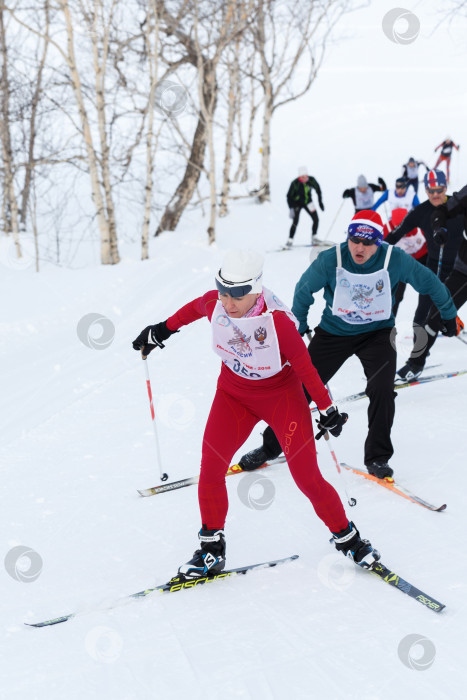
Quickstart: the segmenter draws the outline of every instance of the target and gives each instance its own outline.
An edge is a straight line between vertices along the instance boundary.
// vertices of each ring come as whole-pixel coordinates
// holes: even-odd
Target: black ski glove
[[[326,411],[324,414],[320,412],[320,417],[317,423],[320,430],[315,439],[318,440],[328,431],[335,437],[337,437],[341,434],[343,425],[348,421],[348,414],[344,413],[340,414],[336,406],[333,403]]]
[[[387,190],[387,186],[383,178],[379,177],[378,178],[378,183],[381,187],[383,192]]]
[[[320,208],[324,213],[325,208],[323,203],[321,199],[319,199],[319,204]]]
[[[442,323],[441,332],[444,336],[451,337],[458,335],[457,317],[449,319],[442,319]]]
[[[446,244],[448,237],[446,218],[447,211],[445,205],[440,206],[435,208],[431,216],[431,224],[433,232],[433,240],[437,245],[442,246]]]
[[[132,343],[134,349],[142,351],[143,356],[148,356],[151,351],[156,347],[163,349],[165,346],[163,342],[169,338],[172,334],[179,331],[172,331],[168,329],[165,321],[157,324],[146,327]]]
[[[312,332],[308,325],[307,325],[304,331],[302,332],[300,332],[301,337],[305,337],[303,336],[310,334],[311,336]]]

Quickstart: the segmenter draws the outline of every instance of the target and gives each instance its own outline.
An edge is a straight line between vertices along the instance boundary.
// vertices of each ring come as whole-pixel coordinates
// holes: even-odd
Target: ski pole
[[[321,240],[327,240],[331,231],[333,228],[339,215],[344,204],[345,200],[343,199],[338,209],[331,225],[327,233],[323,239]]]
[[[342,485],[346,495],[349,506],[354,507],[357,502],[355,498],[349,496],[345,483],[345,479],[341,469],[334,450],[331,443],[329,433],[327,430],[324,434],[324,438],[329,449],[337,470],[341,478]]]
[[[148,393],[150,408],[155,440],[156,446],[156,453],[159,472],[161,482],[167,481],[168,477],[168,473],[162,472],[162,464],[159,441],[158,437],[156,424],[155,419],[155,414],[153,402],[150,378],[148,369],[147,356],[142,355],[143,362],[145,367],[146,380],[146,384]]]
[[[337,470],[340,476],[342,486],[346,495],[348,503],[351,507],[355,506],[357,502],[355,498],[349,496],[346,486],[346,483],[344,475],[340,467],[339,461],[338,461],[330,439],[329,431],[324,432],[324,437],[327,445],[329,449]],[[326,385],[327,390],[332,402],[334,400],[329,386],[327,383]]]
[[[438,262],[437,273],[437,277],[440,278],[440,276],[442,264],[444,249],[444,244],[440,246],[440,250]]]

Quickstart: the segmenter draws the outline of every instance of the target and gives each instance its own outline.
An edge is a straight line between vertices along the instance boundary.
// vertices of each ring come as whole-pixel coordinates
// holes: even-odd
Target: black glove
[[[451,337],[458,335],[457,317],[449,319],[442,319],[442,323],[441,332],[444,336]]]
[[[433,239],[435,243],[441,247],[445,245],[448,239],[448,232],[446,228],[437,228],[433,233]]]
[[[163,341],[167,340],[172,334],[179,331],[172,331],[168,329],[165,321],[155,325],[147,326],[132,343],[134,349],[142,351],[143,356],[148,356],[149,354],[155,347],[164,348]]]
[[[317,423],[320,430],[315,439],[318,440],[328,431],[335,437],[337,437],[341,434],[343,425],[345,424],[348,419],[348,413],[342,413],[341,415],[335,405],[331,405],[324,414],[320,412],[320,417]]]
[[[305,337],[304,336],[312,333],[311,329],[307,325],[305,330],[302,332],[300,332],[301,337]]]
[[[447,214],[446,205],[442,205],[435,208],[431,216],[431,224],[433,232],[433,239],[435,243],[440,246],[445,245],[448,239],[447,224],[446,225]]]
[[[387,185],[383,179],[384,178],[378,177],[378,183],[381,187],[384,192],[387,188]]]
[[[326,210],[325,209],[324,205],[321,199],[319,199],[319,206],[322,211]]]
[[[430,336],[435,336],[441,331],[443,326],[443,322],[440,318],[439,312],[436,312],[434,317],[428,319],[425,325],[425,330]]]

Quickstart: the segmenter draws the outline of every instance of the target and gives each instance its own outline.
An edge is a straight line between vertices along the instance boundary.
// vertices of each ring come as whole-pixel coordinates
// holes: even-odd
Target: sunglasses
[[[403,185],[398,186],[396,185],[395,189],[398,190],[403,190],[407,189],[407,186]]]
[[[432,194],[441,194],[447,189],[444,187],[436,187],[434,188],[426,188],[427,193]]]
[[[370,246],[374,244],[374,241],[370,239],[366,239],[355,236],[348,236],[348,240],[349,240],[355,244],[357,244],[361,243],[366,247]]]
[[[221,294],[227,294],[233,298],[240,298],[250,293],[252,289],[252,284],[247,284],[253,280],[247,280],[243,282],[234,283],[223,278],[221,274],[221,270],[220,269],[216,277],[215,281],[217,289]]]

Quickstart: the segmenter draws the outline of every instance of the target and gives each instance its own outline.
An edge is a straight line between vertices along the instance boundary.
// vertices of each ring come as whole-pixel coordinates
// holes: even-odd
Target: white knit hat
[[[255,251],[247,249],[248,250],[230,250],[224,256],[221,267],[216,276],[216,285],[218,290],[222,293],[227,293],[234,297],[243,296],[250,293],[262,293],[262,273],[264,262],[264,256]]]
[[[304,176],[308,175],[308,170],[306,166],[300,166],[298,169],[298,176]]]

